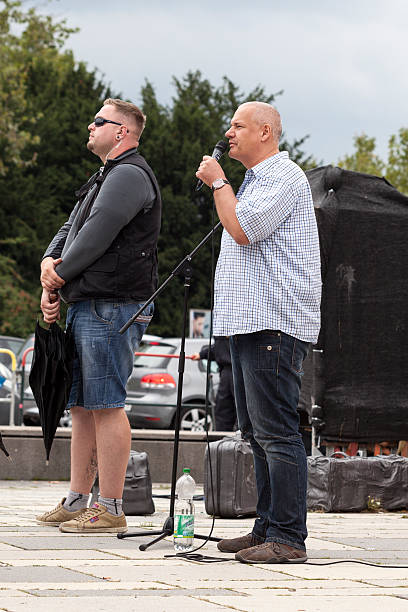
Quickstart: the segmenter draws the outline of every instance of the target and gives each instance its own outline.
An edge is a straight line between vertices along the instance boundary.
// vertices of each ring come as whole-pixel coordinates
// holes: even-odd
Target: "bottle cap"
[[[191,472],[190,468],[184,468],[183,471],[183,473],[187,473],[190,474],[190,470]]]

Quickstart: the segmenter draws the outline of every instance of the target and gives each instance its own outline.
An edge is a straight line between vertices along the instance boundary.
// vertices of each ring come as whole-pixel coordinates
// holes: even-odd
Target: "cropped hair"
[[[104,101],[103,105],[110,105],[115,107],[126,118],[132,119],[136,127],[137,136],[140,137],[144,129],[146,122],[146,117],[142,111],[135,104],[119,99],[115,99],[109,98]]]

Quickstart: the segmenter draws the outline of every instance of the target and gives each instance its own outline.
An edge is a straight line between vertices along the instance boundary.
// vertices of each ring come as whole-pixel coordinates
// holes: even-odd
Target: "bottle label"
[[[174,520],[174,537],[181,538],[194,538],[194,515],[188,514],[184,514],[182,515],[175,515]]]

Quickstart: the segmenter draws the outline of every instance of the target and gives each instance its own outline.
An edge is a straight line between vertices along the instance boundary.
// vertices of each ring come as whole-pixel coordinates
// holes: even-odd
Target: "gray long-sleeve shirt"
[[[45,252],[44,257],[50,256],[54,258],[62,257],[63,261],[56,267],[57,274],[66,281],[71,280],[93,263],[105,252],[123,227],[129,223],[133,217],[143,209],[147,212],[152,206],[156,197],[154,189],[149,177],[144,170],[134,165],[123,163],[112,169],[104,181],[92,207],[91,211],[82,228],[78,232],[79,210],[79,202],[74,208],[68,220],[59,230]],[[91,197],[95,186],[88,193],[87,198]],[[82,205],[87,205],[85,200]]]

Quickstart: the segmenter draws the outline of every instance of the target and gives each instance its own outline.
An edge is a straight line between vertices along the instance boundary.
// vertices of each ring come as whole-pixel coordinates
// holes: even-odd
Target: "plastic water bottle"
[[[178,552],[187,552],[193,549],[194,541],[194,510],[193,497],[196,485],[194,480],[190,474],[190,468],[184,468],[182,476],[177,480],[176,487],[176,495],[177,497],[175,506],[174,527],[174,549]]]

